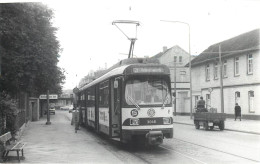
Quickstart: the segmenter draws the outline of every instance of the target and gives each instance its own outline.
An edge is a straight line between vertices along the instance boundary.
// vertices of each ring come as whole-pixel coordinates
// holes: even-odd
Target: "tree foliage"
[[[43,94],[48,90],[52,93],[61,93],[61,85],[65,79],[64,72],[62,69],[57,66],[60,49],[60,45],[56,35],[57,28],[53,27],[52,21],[53,17],[53,11],[41,3],[2,3],[0,6],[0,47],[2,58],[2,75],[0,81],[0,90],[14,95],[18,90],[28,92],[36,96]]]

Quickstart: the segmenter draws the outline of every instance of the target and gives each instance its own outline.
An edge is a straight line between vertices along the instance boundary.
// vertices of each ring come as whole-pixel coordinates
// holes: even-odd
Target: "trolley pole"
[[[47,90],[47,120],[46,125],[50,125],[51,124],[50,119],[49,106],[49,90]]]
[[[137,26],[141,25],[140,24],[138,21],[122,20],[115,20],[117,21],[113,21],[112,24],[113,25],[114,25],[126,36],[129,41],[130,39],[131,44],[130,42],[130,47],[129,51],[128,58],[133,58],[134,45],[136,40],[137,40]],[[127,36],[125,32],[123,32],[123,30],[119,28],[120,27],[116,25],[119,24],[123,24],[121,23],[126,24],[135,24],[136,26],[136,34],[134,38],[129,38],[131,37]]]

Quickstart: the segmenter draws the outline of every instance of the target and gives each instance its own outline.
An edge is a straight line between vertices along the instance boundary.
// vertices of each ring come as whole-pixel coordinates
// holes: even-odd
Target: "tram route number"
[[[153,120],[149,119],[148,121],[147,119],[147,124],[156,124],[156,120]]]

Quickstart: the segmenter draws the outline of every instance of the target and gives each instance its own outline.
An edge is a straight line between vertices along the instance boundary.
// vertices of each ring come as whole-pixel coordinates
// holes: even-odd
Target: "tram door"
[[[120,135],[121,123],[120,125],[121,107],[121,96],[122,98],[121,91],[121,87],[122,83],[121,78],[113,78],[111,82],[111,133],[112,137],[119,137]]]

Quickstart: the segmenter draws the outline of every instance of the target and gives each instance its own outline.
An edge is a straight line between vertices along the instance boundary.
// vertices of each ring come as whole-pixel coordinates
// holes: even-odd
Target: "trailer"
[[[206,130],[213,130],[214,126],[218,126],[221,131],[224,130],[225,126],[226,115],[225,113],[221,113],[203,112],[198,112],[194,113],[194,124],[196,129],[200,129],[200,125],[201,126]]]

